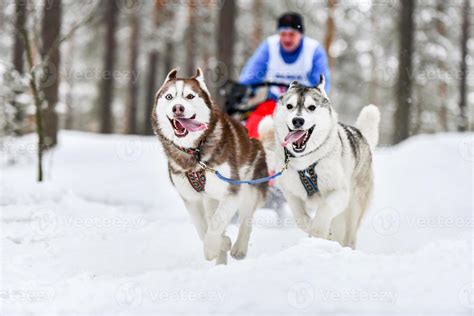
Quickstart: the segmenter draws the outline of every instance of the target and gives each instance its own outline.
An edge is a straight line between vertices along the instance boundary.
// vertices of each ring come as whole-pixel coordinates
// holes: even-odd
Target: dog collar
[[[199,142],[199,146],[195,148],[185,148],[177,145],[172,142],[170,143],[179,150],[187,154],[192,156],[196,161],[196,162],[200,162],[201,160],[201,147],[204,141]]]

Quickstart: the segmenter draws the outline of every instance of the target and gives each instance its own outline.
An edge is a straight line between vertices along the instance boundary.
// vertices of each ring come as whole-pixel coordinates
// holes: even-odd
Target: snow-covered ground
[[[308,237],[294,226],[290,213],[279,219],[272,210],[258,209],[247,260],[237,261],[230,258],[227,266],[215,266],[203,258],[202,248],[184,207],[168,180],[165,158],[156,139],[152,137],[106,136],[75,132],[61,132],[59,149],[46,158],[47,180],[42,184],[35,183],[34,136],[25,137],[21,142],[6,143],[7,152],[20,158],[14,166],[2,166],[0,191],[1,219],[1,235],[0,314],[10,315],[34,312],[38,314],[124,314],[135,315],[229,313],[262,314],[318,314],[322,313],[365,314],[470,314],[474,304],[472,235],[474,135],[449,134],[414,137],[396,147],[379,149],[375,156],[376,189],[374,201],[360,229],[358,250],[354,251],[332,242]],[[229,235],[235,238],[236,226],[230,226]]]

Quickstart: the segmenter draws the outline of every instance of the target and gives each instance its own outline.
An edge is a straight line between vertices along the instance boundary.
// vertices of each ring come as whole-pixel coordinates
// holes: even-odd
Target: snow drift
[[[21,157],[15,166],[2,165],[0,200],[2,221],[0,299],[2,313],[9,314],[33,312],[51,315],[64,313],[113,314],[244,313],[248,314],[349,313],[360,314],[389,312],[393,314],[450,313],[469,313],[473,306],[472,263],[472,176],[474,156],[472,135],[452,134],[414,137],[396,147],[378,149],[375,156],[375,199],[363,222],[359,236],[358,250],[343,248],[333,242],[308,237],[296,227],[289,213],[279,219],[272,210],[257,210],[248,257],[243,261],[229,260],[229,265],[216,267],[203,259],[202,246],[183,206],[168,180],[166,161],[157,140],[152,137],[106,136],[75,132],[61,132],[59,147],[46,157],[47,181],[43,184],[35,184],[33,136],[29,136],[6,147],[10,153]],[[236,227],[231,226],[228,233],[235,239]]]

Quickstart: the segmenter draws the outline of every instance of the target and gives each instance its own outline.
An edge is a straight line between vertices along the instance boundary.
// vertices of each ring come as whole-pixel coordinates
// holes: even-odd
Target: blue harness
[[[318,183],[318,178],[315,169],[317,162],[316,162],[312,164],[307,168],[303,170],[299,170],[297,171],[299,175],[300,181],[305,189],[308,195],[308,196],[312,196],[314,194],[319,192]],[[295,156],[285,148],[284,149],[285,153],[285,157],[291,158],[295,158]]]
[[[183,148],[175,145],[179,150],[192,156],[201,167],[201,169],[197,171],[188,171],[185,173],[191,186],[198,192],[204,191],[206,181],[205,170],[213,173],[221,180],[230,184],[235,185],[249,184],[252,185],[263,183],[281,176],[288,167],[290,158],[294,158],[295,156],[285,148],[284,150],[285,154],[285,160],[283,166],[279,171],[272,175],[262,178],[250,180],[239,180],[226,177],[216,170],[208,166],[201,159],[201,152],[200,147],[196,148]],[[309,197],[319,191],[317,181],[317,175],[315,171],[316,161],[306,169],[302,170],[298,170],[300,180],[306,191]]]
[[[319,192],[317,179],[318,181],[317,173],[316,175],[315,169],[317,162],[315,162],[306,169],[302,170],[298,170],[298,175],[299,173],[300,180],[306,191],[309,197],[316,193]]]

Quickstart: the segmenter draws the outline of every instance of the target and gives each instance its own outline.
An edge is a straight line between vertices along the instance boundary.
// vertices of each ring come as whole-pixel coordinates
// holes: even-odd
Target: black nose
[[[183,115],[185,110],[184,106],[179,104],[177,104],[172,107],[172,112],[177,116]]]
[[[299,117],[296,117],[292,119],[292,123],[295,128],[299,128],[303,126],[305,122],[303,118]]]

